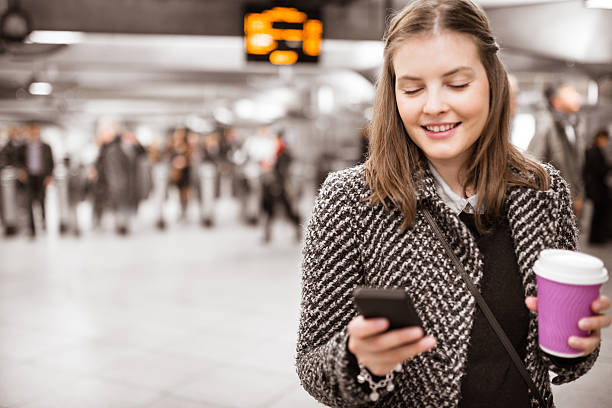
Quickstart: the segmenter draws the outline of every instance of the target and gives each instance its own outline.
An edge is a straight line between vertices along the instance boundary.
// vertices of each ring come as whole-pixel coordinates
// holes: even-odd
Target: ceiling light
[[[28,90],[31,95],[38,95],[45,96],[51,94],[53,88],[51,84],[47,82],[32,82],[29,86]]]
[[[585,5],[588,9],[589,8],[612,9],[612,0],[585,0]]]
[[[234,105],[234,111],[240,118],[245,119],[253,119],[256,108],[255,104],[252,100],[248,99],[239,99]]]
[[[219,122],[223,124],[227,124],[228,125],[232,123],[234,119],[234,116],[232,111],[226,107],[222,106],[215,108],[213,112],[213,117]]]
[[[26,42],[30,43],[47,44],[73,44],[83,42],[85,36],[83,32],[71,31],[53,31],[37,30],[30,33],[30,34],[26,40]]]

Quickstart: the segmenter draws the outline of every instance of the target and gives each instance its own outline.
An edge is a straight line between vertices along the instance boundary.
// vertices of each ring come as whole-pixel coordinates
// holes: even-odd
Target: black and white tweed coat
[[[483,261],[475,240],[467,228],[437,195],[433,176],[427,171],[417,194],[418,210],[415,225],[401,234],[402,215],[397,208],[384,209],[382,205],[372,206],[362,200],[371,194],[365,180],[364,169],[361,165],[329,175],[321,190],[308,226],[303,250],[302,303],[297,349],[297,371],[303,387],[320,402],[333,407],[457,407],[460,400],[461,381],[466,372],[466,361],[476,303],[423,216],[421,208],[429,208],[456,254],[478,287],[483,274]],[[408,290],[423,321],[425,331],[437,338],[437,347],[404,363],[403,371],[394,378],[395,391],[384,393],[376,403],[370,402],[362,385],[358,385],[347,347],[347,324],[357,313],[352,301],[353,288],[360,285],[379,287],[402,287]],[[508,192],[506,210],[526,296],[536,294],[536,280],[532,268],[540,250],[547,248],[576,249],[577,235],[568,186],[554,167],[545,166],[550,175],[551,188],[545,192],[522,187],[511,187]],[[556,373],[553,383],[560,384],[574,380],[590,369],[598,355],[598,349],[584,361],[569,368],[556,367],[537,347],[537,315],[531,313],[525,366],[542,393],[550,393],[549,369]],[[532,406],[539,405],[533,399]]]

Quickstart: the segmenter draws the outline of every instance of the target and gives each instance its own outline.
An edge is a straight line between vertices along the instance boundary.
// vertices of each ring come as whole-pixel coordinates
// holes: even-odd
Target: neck
[[[460,165],[453,163],[441,163],[431,161],[433,166],[453,192],[464,198],[467,198],[475,194],[474,190],[470,187],[466,188],[464,193],[464,187],[463,183],[461,183],[459,175],[460,175]]]

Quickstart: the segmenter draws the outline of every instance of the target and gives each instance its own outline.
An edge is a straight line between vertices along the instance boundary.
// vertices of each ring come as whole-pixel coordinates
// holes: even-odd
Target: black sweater
[[[475,236],[478,247],[484,259],[484,273],[480,287],[481,293],[523,361],[525,357],[529,322],[529,313],[524,302],[525,297],[509,227],[505,220],[490,228],[488,232],[481,234],[477,231],[473,214],[461,213],[460,218]],[[467,362],[467,373],[462,382],[460,407],[505,407],[512,408],[529,407],[527,386],[502,344],[479,308],[476,308]]]

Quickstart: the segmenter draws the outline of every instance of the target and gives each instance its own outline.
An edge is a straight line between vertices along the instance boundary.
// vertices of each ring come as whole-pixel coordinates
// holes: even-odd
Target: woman
[[[522,156],[508,141],[510,106],[507,75],[497,55],[498,49],[483,12],[468,0],[416,0],[394,17],[387,32],[382,74],[379,80],[370,132],[370,156],[364,165],[331,174],[322,187],[309,224],[304,247],[302,305],[297,352],[297,369],[304,388],[320,402],[335,407],[375,405],[381,407],[476,407],[523,407],[539,405],[488,324],[423,214],[427,209],[510,338],[542,396],[550,400],[549,368],[558,375],[552,381],[557,384],[575,380],[592,366],[598,354],[601,328],[611,324],[606,314],[583,319],[580,326],[593,332],[589,338],[571,339],[573,347],[584,350],[586,357],[569,360],[546,355],[538,349],[535,276],[531,268],[543,248],[576,249],[577,234],[567,184],[551,166],[542,166]],[[358,286],[406,288],[422,320],[424,326],[387,331],[387,319],[365,319],[357,313],[352,298],[353,289]],[[591,307],[598,314],[611,305],[609,299],[600,296]]]

